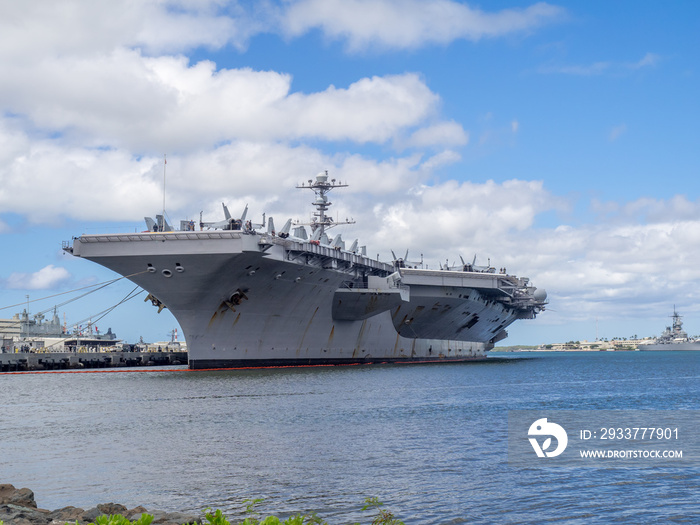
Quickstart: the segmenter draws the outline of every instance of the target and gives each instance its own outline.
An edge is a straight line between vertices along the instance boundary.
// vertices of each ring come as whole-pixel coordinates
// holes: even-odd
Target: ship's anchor
[[[166,306],[159,300],[154,296],[152,294],[148,294],[148,295],[144,300],[146,303],[149,299],[152,303],[152,305],[158,307],[158,313],[162,313],[161,312]]]
[[[224,306],[229,308],[231,311],[236,312],[236,310],[234,306],[230,301],[224,300],[222,303],[221,308],[223,309]]]
[[[248,298],[243,291],[239,288],[232,295],[230,299],[231,302],[236,305],[240,305],[243,299],[248,299]]]
[[[229,300],[224,300],[220,308],[224,309],[227,308],[234,312],[236,312],[235,306],[240,305],[243,299],[248,299],[245,293],[239,288],[231,296]]]

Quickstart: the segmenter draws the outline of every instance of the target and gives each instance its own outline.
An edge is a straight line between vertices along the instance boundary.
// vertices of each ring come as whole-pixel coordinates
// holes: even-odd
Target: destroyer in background
[[[66,251],[104,266],[124,276],[149,292],[148,297],[159,310],[167,306],[179,323],[187,340],[190,369],[254,366],[280,366],[396,362],[461,361],[483,359],[496,342],[508,336],[505,328],[518,319],[531,319],[546,307],[546,293],[530,285],[529,280],[466,264],[458,270],[433,270],[409,268],[401,258],[390,264],[366,257],[366,248],[355,241],[348,250],[339,234],[331,239],[325,232],[336,224],[326,213],[330,204],[328,194],[332,189],[346,186],[324,173],[298,187],[314,191],[316,212],[308,230],[302,224],[293,228],[291,219],[277,232],[271,217],[267,224],[256,225],[245,219],[247,208],[239,219],[232,218],[224,205],[225,219],[217,223],[200,223],[198,232],[193,221],[181,221],[180,230],[173,230],[162,216],[146,220],[149,230],[143,233],[82,235],[63,247]]]
[[[661,336],[655,339],[653,343],[647,344],[640,344],[638,347],[639,350],[647,351],[666,350],[700,350],[700,340],[689,338],[687,333],[682,328],[681,314],[676,313],[675,306],[672,317],[673,321],[672,326],[665,329]]]

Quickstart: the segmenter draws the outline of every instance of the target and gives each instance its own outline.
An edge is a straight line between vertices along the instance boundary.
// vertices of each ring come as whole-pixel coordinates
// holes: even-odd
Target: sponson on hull
[[[210,368],[401,362],[457,361],[483,359],[496,342],[508,336],[505,328],[518,319],[532,319],[545,308],[547,294],[531,285],[529,280],[464,263],[460,269],[431,270],[408,267],[401,258],[389,264],[368,258],[356,240],[348,249],[339,234],[331,239],[326,232],[336,223],[326,213],[331,203],[327,198],[330,190],[347,186],[323,173],[297,187],[315,192],[315,216],[308,228],[288,222],[277,232],[271,217],[264,225],[246,220],[247,206],[240,218],[233,218],[224,205],[225,220],[215,223],[202,222],[182,221],[179,229],[173,229],[162,216],[146,220],[148,231],[142,233],[81,235],[63,248],[74,255],[94,261],[130,279],[149,292],[148,298],[159,309],[168,308],[178,321],[187,340],[190,369]]]

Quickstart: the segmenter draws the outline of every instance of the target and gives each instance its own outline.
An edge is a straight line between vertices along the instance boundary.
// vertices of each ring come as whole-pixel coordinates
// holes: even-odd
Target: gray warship
[[[656,338],[653,343],[647,344],[639,344],[638,349],[644,351],[673,350],[673,351],[680,350],[700,350],[700,340],[689,338],[688,334],[683,330],[682,326],[681,315],[677,313],[674,305],[672,320],[672,326],[666,328],[660,337]]]
[[[464,264],[460,267],[436,270],[413,267],[400,257],[389,263],[369,258],[356,239],[348,249],[339,234],[330,239],[327,232],[337,223],[326,213],[332,203],[327,199],[330,190],[348,186],[322,173],[296,187],[315,192],[313,220],[307,224],[293,223],[291,219],[277,232],[272,217],[258,225],[246,220],[247,206],[240,218],[233,218],[224,204],[225,219],[216,223],[207,222],[181,221],[178,230],[169,225],[162,214],[145,218],[148,230],[140,233],[80,235],[64,245],[65,251],[107,267],[142,287],[159,313],[164,307],[170,310],[181,326],[187,342],[190,369],[467,361],[484,359],[495,343],[507,337],[506,327],[520,319],[532,319],[546,307],[546,292],[531,285],[528,278],[512,276],[494,268]]]

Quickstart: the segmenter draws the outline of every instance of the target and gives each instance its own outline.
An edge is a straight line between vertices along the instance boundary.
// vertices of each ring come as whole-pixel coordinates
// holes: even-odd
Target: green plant
[[[154,516],[145,513],[137,520],[131,521],[127,518],[119,514],[113,515],[106,515],[98,516],[93,523],[87,525],[150,525],[154,518]],[[75,525],[78,525],[77,520]],[[0,525],[2,525],[1,521]]]
[[[374,509],[378,512],[371,525],[405,525],[402,521],[395,518],[393,513],[385,509],[380,508],[384,504],[376,497],[369,498],[366,498],[365,503],[362,510]]]
[[[255,509],[263,500],[262,498],[244,500],[243,503],[247,506],[245,511],[248,516],[239,525],[328,525],[327,522],[320,518],[316,513],[306,514],[298,514],[287,518],[286,520],[282,521],[276,516],[268,516],[261,520],[258,519],[259,514]],[[232,525],[219,509],[214,512],[209,507],[205,511],[204,517],[210,525]]]
[[[204,518],[209,522],[210,525],[230,525],[230,523],[223,514],[220,509],[217,509],[213,515],[211,512],[211,508],[206,508]]]

